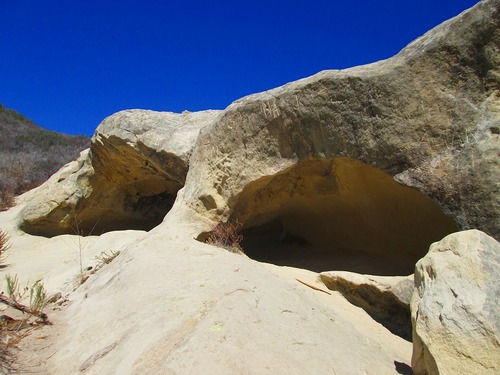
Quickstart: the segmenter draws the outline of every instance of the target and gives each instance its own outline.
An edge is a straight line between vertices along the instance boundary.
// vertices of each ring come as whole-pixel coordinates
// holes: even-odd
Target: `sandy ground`
[[[50,374],[50,367],[47,363],[57,351],[61,336],[69,328],[64,317],[64,311],[71,302],[62,298],[58,303],[49,305],[45,310],[48,315],[52,325],[38,325],[34,328],[26,330],[27,334],[19,344],[19,350],[14,351],[18,373],[27,374]],[[317,273],[307,270],[298,268],[278,266],[264,263],[264,265],[276,275],[294,282],[305,291],[314,293],[317,298],[340,314],[349,317],[351,322],[357,326],[365,326],[367,317],[363,310],[347,302],[340,293],[328,290],[320,280]],[[406,362],[394,362],[399,374],[411,374],[410,360],[411,356],[411,343],[407,343],[406,350],[408,354]],[[3,313],[19,317],[18,313],[7,308]],[[377,328],[382,332],[386,329],[381,326]]]

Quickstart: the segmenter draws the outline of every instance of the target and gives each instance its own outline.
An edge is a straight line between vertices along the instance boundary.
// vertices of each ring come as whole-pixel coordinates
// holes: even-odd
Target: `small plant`
[[[111,250],[109,254],[105,251],[101,252],[99,255],[95,256],[95,259],[100,262],[101,265],[108,264],[112,262],[120,253],[120,251],[117,251]]]
[[[31,287],[26,286],[21,290],[17,275],[14,276],[6,275],[7,296],[2,292],[0,295],[0,302],[31,316],[40,318],[43,324],[51,324],[47,315],[42,311],[47,304],[47,298],[46,291],[43,284],[40,280],[35,282]],[[21,303],[21,302],[25,297],[29,291],[29,307]]]
[[[219,222],[213,229],[209,234],[205,242],[225,249],[235,253],[243,253],[243,249],[242,249],[240,244],[243,239],[241,232],[241,225],[236,221],[228,221],[226,222]]]
[[[5,304],[24,313],[28,314],[28,318],[20,319],[14,319],[6,315],[0,316],[0,373],[21,373],[15,365],[16,361],[14,350],[19,350],[18,344],[22,339],[28,335],[33,324],[29,322],[31,317],[36,317],[40,319],[38,322],[42,324],[51,324],[47,315],[42,311],[47,303],[46,292],[42,282],[40,281],[35,282],[31,288],[26,287],[20,291],[18,277],[6,275],[7,295],[0,293],[0,302]],[[29,290],[29,306],[24,305],[20,302]]]
[[[80,271],[79,276],[80,280],[79,280],[81,285],[82,284],[86,281],[87,277],[85,277],[83,266],[82,255],[84,246],[82,238],[83,236],[83,231],[80,230],[80,224],[81,220],[79,220],[76,214],[73,209],[74,222],[74,226],[73,230],[74,232],[77,236],[77,243],[79,259],[79,265]]]
[[[0,229],[0,268],[4,267],[4,263],[6,258],[5,252],[9,249],[10,245],[8,239],[8,235]]]
[[[47,304],[47,295],[43,283],[39,280],[33,284],[33,285],[30,289],[30,308],[33,315],[39,316]]]
[[[85,247],[86,241],[84,241],[84,236],[87,235],[91,236],[93,232],[99,221],[98,219],[92,228],[89,232],[86,231],[81,227],[82,219],[79,218],[74,208],[73,207],[72,214],[73,223],[72,230],[76,237],[76,243],[78,250],[79,273],[78,278],[79,285],[82,285],[90,276],[85,274],[85,270],[83,264],[83,252]]]
[[[13,278],[11,275],[6,275],[7,296],[11,300],[15,302],[17,302],[23,298],[26,293],[29,287],[25,287],[23,293],[21,293],[19,287],[19,283],[17,275],[16,274]]]

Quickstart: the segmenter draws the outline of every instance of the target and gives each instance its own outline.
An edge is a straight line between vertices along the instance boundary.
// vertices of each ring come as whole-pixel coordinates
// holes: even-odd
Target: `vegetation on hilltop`
[[[5,108],[0,103],[0,210],[7,208],[13,203],[13,196],[18,195],[41,184],[66,163],[77,158],[80,152],[91,145],[89,138],[84,136],[72,136],[43,129],[24,116],[13,110]]]

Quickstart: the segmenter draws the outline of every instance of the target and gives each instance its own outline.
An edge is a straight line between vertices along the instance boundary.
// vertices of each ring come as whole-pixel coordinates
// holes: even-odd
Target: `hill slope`
[[[82,136],[72,136],[43,129],[24,116],[13,110],[5,108],[0,103],[0,208],[11,197],[22,193],[42,183],[62,166],[77,157],[82,150],[89,147],[90,141],[88,137]]]

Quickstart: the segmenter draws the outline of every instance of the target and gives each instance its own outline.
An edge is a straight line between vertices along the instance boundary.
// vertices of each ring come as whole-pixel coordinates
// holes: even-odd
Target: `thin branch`
[[[42,321],[43,324],[52,325],[52,324],[49,320],[47,314],[46,314],[41,311],[36,311],[27,306],[24,305],[16,301],[11,300],[8,298],[2,293],[1,295],[0,293],[0,302],[20,311],[27,313],[33,316],[39,317]]]
[[[297,279],[296,279],[298,282],[315,290],[320,291],[327,294],[331,295],[331,293],[317,287],[313,285],[307,283],[301,280]]]

